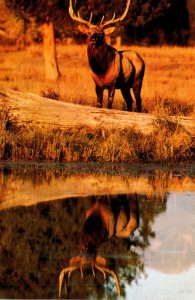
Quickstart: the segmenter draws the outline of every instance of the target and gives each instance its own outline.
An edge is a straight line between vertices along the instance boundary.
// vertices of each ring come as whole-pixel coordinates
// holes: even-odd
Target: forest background
[[[187,46],[185,45],[194,45],[195,41],[195,9],[194,0],[162,0],[158,1],[154,0],[132,0],[129,13],[123,23],[119,25],[115,34],[121,36],[123,43],[139,44],[143,45],[166,44]],[[52,22],[54,25],[55,35],[57,39],[64,40],[71,37],[79,44],[83,39],[75,28],[77,24],[73,24],[70,20],[68,13],[69,0],[27,0],[0,0],[0,30],[5,30],[7,38],[10,42],[16,40],[20,35],[26,35],[26,42],[35,41],[40,41],[42,38],[39,28],[42,24]],[[107,0],[102,1],[98,0],[84,0],[76,1],[73,1],[75,11],[80,11],[81,16],[88,19],[92,10],[93,14],[93,23],[97,23],[103,15],[108,19],[112,16],[114,11],[119,15],[123,12],[126,1],[114,0],[113,1]],[[6,6],[13,14],[11,19]]]

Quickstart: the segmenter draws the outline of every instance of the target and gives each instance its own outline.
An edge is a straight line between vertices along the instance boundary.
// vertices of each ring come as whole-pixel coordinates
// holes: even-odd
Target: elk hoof
[[[102,108],[102,104],[101,103],[97,103],[96,107],[98,108]]]

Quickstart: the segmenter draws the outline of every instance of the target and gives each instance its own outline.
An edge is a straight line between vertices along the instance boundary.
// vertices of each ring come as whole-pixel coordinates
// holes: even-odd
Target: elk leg
[[[131,88],[133,88],[133,92],[136,100],[136,104],[137,112],[141,112],[142,108],[142,102],[140,94],[141,92],[141,87],[142,85],[141,84],[137,85],[139,84],[135,85]]]
[[[98,108],[102,108],[103,96],[103,89],[100,87],[96,85],[96,89],[97,101],[97,106]]]
[[[132,98],[131,96],[129,87],[124,87],[126,88],[122,88],[121,90],[123,97],[126,102],[127,106],[127,111],[130,111],[131,113],[132,109]]]
[[[112,105],[114,97],[115,91],[115,86],[114,88],[113,86],[109,88],[108,91],[108,103],[107,108],[110,109],[112,108]]]

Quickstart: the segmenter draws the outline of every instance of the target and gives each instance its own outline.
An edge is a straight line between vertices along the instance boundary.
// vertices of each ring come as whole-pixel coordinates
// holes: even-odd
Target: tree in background
[[[141,43],[146,44],[160,44],[164,43],[173,44],[186,45],[188,42],[190,29],[187,5],[187,0],[162,0],[158,1],[154,0],[132,0],[129,11],[126,18],[122,24],[116,25],[125,42]],[[100,21],[102,16],[105,15],[105,19],[110,19],[115,11],[116,15],[121,15],[124,9],[126,1],[114,0],[111,1],[107,0],[102,1],[100,0],[81,0],[77,1],[75,11],[80,8],[81,14],[82,16],[89,17],[91,10],[93,13],[93,22],[95,23]]]
[[[0,13],[1,11],[0,20],[0,43],[4,45],[11,45],[14,43],[16,43],[23,30],[24,25],[22,20],[19,20],[12,15],[8,10],[5,5],[5,2],[1,2],[1,0],[0,1]]]
[[[189,41],[190,45],[195,45],[195,7],[194,3],[195,4],[194,0],[187,0],[187,5],[189,16],[190,32],[190,39]]]
[[[66,15],[68,5],[68,1],[62,0],[5,0],[7,7],[13,11],[20,19],[24,20],[24,24],[34,21],[40,26],[43,39],[43,44],[45,64],[45,73],[46,79],[53,80],[59,80],[60,74],[57,61],[56,52],[56,48],[54,32],[54,26],[60,23],[65,24]]]
[[[132,3],[131,12],[127,21],[126,35],[132,37],[131,41],[135,41],[144,42],[150,44],[160,44],[165,43],[172,44],[185,45],[188,43],[189,33],[189,20],[188,11],[186,5],[186,0],[163,0],[159,1],[153,0],[134,0]]]
[[[122,41],[126,43],[155,44],[172,44],[187,45],[189,39],[190,31],[193,33],[189,25],[189,20],[192,24],[193,18],[193,13],[189,19],[188,12],[193,10],[193,0],[138,0],[132,0],[128,14],[122,24],[117,24],[117,29],[114,34],[122,37]],[[56,55],[56,50],[54,34],[54,26],[56,36],[62,40],[63,37],[74,37],[78,42],[81,36],[75,29],[75,25],[70,19],[68,13],[69,0],[4,0],[8,8],[18,16],[23,23],[23,36],[24,36],[29,23],[34,24],[40,27],[42,35],[44,48],[45,70],[46,79],[57,80],[60,76]],[[93,24],[98,23],[105,14],[105,20],[112,18],[114,11],[118,17],[123,13],[126,4],[126,0],[76,0],[73,1],[75,12],[79,10],[82,17],[87,19],[93,11]]]

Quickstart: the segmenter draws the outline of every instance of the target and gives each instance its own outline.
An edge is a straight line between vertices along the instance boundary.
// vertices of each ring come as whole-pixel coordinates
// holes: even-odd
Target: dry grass
[[[141,162],[159,162],[163,163],[190,162],[194,161],[195,153],[195,141],[185,130],[166,121],[157,123],[155,133],[145,136],[134,128],[120,130],[112,129],[92,129],[86,126],[79,129],[72,129],[65,131],[45,131],[14,127],[11,120],[11,111],[1,109],[0,118],[0,159],[25,160],[32,160],[81,161],[118,162],[136,163]],[[62,78],[58,84],[54,84],[44,81],[44,63],[42,55],[42,47],[38,45],[29,47],[25,52],[2,51],[0,61],[0,86],[23,91],[33,92],[57,100],[95,106],[96,102],[94,87],[87,61],[86,46],[68,46],[58,45],[58,59]],[[162,47],[150,48],[132,47],[144,58],[146,65],[146,71],[142,94],[144,112],[160,115],[183,115],[188,116],[194,114],[194,93],[195,79],[194,75],[195,69],[195,48]],[[125,104],[118,91],[115,97],[113,108],[125,109]]]
[[[38,129],[29,129],[22,127],[15,127],[12,122],[11,112],[1,109],[0,120],[0,160],[46,160],[70,162],[77,162],[82,161],[87,162],[91,161],[96,162],[104,162],[149,163],[153,162],[169,164],[184,162],[193,162],[195,155],[195,143],[193,138],[182,128],[165,120],[157,122],[155,131],[149,135],[145,135],[134,128],[118,129],[93,129],[86,126],[78,128],[72,128],[68,130],[55,130],[49,131]]]
[[[95,106],[96,100],[94,85],[90,75],[90,71],[87,60],[86,46],[74,45],[67,46],[58,44],[57,50],[59,65],[62,77],[58,84],[53,84],[44,80],[44,63],[42,55],[42,45],[31,46],[24,51],[17,52],[13,51],[2,51],[0,61],[0,86],[7,87],[22,91],[28,91],[47,96],[50,95],[63,101]],[[163,47],[155,47],[151,48],[141,47],[132,47],[131,48],[137,51],[144,58],[146,65],[146,72],[142,91],[143,105],[143,111],[156,114],[163,114],[190,115],[194,114],[194,93],[195,79],[194,75],[195,69],[195,48]],[[119,91],[117,91],[115,97],[113,108],[125,110],[126,105]],[[129,48],[124,46],[123,49]],[[106,100],[104,104],[106,107]]]

